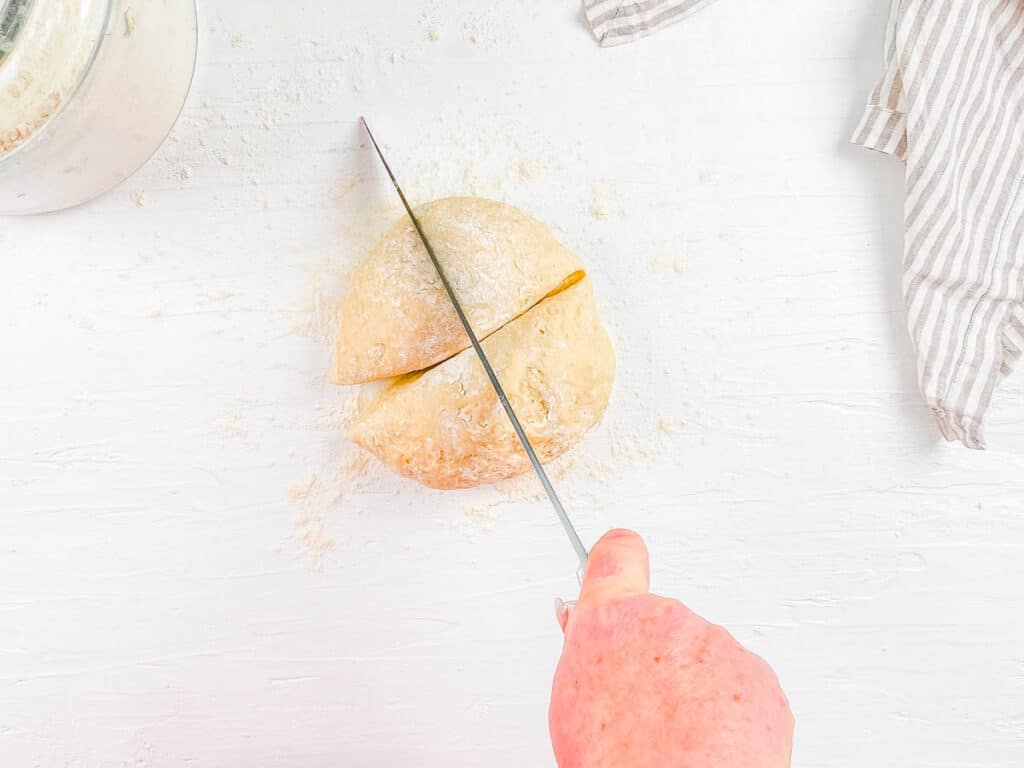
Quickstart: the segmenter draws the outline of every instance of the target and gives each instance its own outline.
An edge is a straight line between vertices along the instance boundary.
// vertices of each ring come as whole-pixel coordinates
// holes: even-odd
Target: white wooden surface
[[[394,214],[394,200],[355,130],[359,113],[370,115],[416,200],[469,191],[510,200],[549,222],[589,263],[621,360],[617,390],[606,422],[557,474],[585,540],[616,524],[638,528],[651,543],[656,587],[724,625],[775,665],[798,718],[795,766],[1019,766],[1024,760],[1024,659],[1019,585],[1024,579],[1024,409],[1019,378],[998,395],[986,455],[941,444],[917,396],[899,292],[902,181],[896,164],[845,144],[879,64],[886,0],[722,0],[680,26],[632,46],[602,51],[589,38],[574,0],[398,0],[274,3],[202,1],[200,70],[182,120],[156,158],[128,184],[90,205],[61,215],[0,221],[0,765],[13,768],[420,766],[552,766],[545,722],[548,686],[561,644],[550,601],[574,594],[573,558],[551,514],[528,483],[449,494],[429,492],[359,462],[339,428],[349,393],[326,383],[325,313],[346,269]]]

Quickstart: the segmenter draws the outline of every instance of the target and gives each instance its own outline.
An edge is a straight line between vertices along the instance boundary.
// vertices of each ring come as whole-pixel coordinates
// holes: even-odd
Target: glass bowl
[[[180,113],[192,82],[197,48],[197,24],[195,0],[0,0],[0,214],[31,214],[63,209],[88,201],[116,186],[142,166],[166,138]]]

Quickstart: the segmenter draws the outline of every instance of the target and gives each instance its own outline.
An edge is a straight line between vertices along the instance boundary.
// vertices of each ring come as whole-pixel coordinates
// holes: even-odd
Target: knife
[[[477,356],[506,414],[562,525],[579,560],[577,576],[581,584],[587,562],[588,554],[534,449],[468,319],[418,219],[414,213],[391,168],[364,117],[360,117],[360,121],[392,183],[434,267]]]

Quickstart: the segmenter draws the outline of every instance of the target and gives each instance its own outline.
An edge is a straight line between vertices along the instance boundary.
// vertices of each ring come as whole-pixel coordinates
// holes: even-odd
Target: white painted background
[[[620,377],[606,422],[559,473],[564,496],[588,543],[613,524],[636,527],[651,543],[655,586],[726,626],[776,667],[798,718],[795,766],[1011,767],[1024,763],[1024,659],[1020,591],[1024,576],[1024,409],[1019,378],[998,395],[986,455],[941,444],[916,391],[899,292],[901,178],[897,164],[845,144],[879,66],[886,0],[722,0],[682,25],[631,46],[601,51],[588,36],[575,0],[275,2],[201,1],[201,54],[195,87],[172,139],[135,179],[95,203],[61,215],[0,221],[0,764],[5,768],[317,768],[321,766],[552,766],[546,728],[547,691],[561,643],[550,602],[574,595],[573,558],[551,514],[528,483],[442,495],[359,464],[339,425],[348,393],[324,381],[331,354],[318,332],[341,275],[393,215],[394,200],[355,130],[358,113],[372,117],[414,199],[471,191],[511,200],[549,222],[589,264],[619,351]]]

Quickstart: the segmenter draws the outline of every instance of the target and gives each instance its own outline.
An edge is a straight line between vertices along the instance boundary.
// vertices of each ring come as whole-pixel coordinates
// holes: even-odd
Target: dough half
[[[351,287],[339,310],[340,330],[336,352],[336,381],[342,384],[366,383],[428,368],[468,348],[470,343],[410,219],[406,216],[390,229],[353,273]],[[456,197],[430,202],[415,211],[478,337],[482,339],[528,310],[584,268],[579,259],[559,243],[545,225],[507,204],[480,198]]]
[[[396,471],[435,489],[465,488],[502,480],[528,471],[530,464],[473,350],[469,348],[431,369],[399,378],[363,407],[350,426],[349,437]],[[610,397],[616,363],[611,342],[599,319],[589,279],[585,279],[546,299],[487,338],[482,345],[542,462],[551,461],[575,446],[585,432],[601,420]]]

